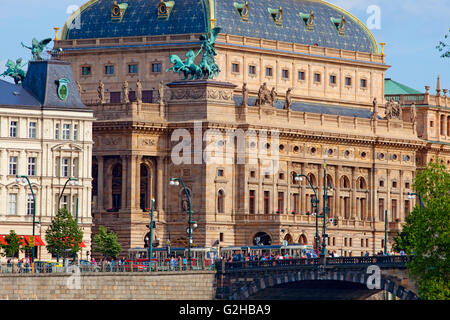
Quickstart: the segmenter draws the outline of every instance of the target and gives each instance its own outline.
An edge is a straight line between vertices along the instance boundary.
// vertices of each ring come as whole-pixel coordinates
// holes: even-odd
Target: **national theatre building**
[[[193,219],[198,226],[193,232],[193,245],[198,247],[287,243],[315,244],[316,221],[314,199],[319,201],[317,213],[328,211],[327,249],[345,255],[375,254],[384,248],[386,209],[388,232],[388,246],[417,202],[407,195],[413,192],[413,182],[417,170],[431,161],[450,161],[450,109],[446,89],[436,88],[436,93],[416,91],[384,77],[388,68],[384,53],[366,26],[348,12],[322,0],[121,0],[90,0],[71,16],[60,32],[56,28],[55,57],[71,63],[84,104],[93,109],[96,120],[93,125],[93,169],[92,210],[94,230],[102,225],[116,232],[124,248],[144,247],[148,238],[149,211],[154,198],[155,242],[164,247],[169,239],[172,246],[187,246],[186,195],[181,187],[169,184],[171,178],[182,178],[192,200]],[[212,65],[219,68],[215,77],[199,77],[201,70]],[[215,57],[215,64],[204,57]]]

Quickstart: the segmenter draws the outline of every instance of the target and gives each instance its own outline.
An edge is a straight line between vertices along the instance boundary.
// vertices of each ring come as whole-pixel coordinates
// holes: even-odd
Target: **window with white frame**
[[[63,140],[70,140],[70,124],[63,124],[63,128],[62,137]]]
[[[36,157],[29,157],[28,160],[28,175],[31,176],[35,176],[36,174],[36,165],[37,161]]]
[[[34,199],[33,195],[31,194],[30,193],[27,197],[27,215],[31,216],[33,215]]]
[[[17,169],[18,157],[16,156],[10,156],[9,161],[9,175],[17,175]]]
[[[17,137],[17,128],[18,122],[16,121],[10,121],[9,136],[12,137]]]
[[[58,140],[59,140],[59,137],[60,127],[58,123],[56,124],[55,125],[55,139]]]
[[[62,195],[60,202],[60,208],[68,209],[68,197],[69,199],[68,195]]]
[[[73,128],[73,140],[78,140],[78,126],[76,123]]]
[[[36,138],[37,127],[37,123],[35,122],[29,122],[29,124],[28,137],[32,139]]]
[[[68,158],[62,158],[61,163],[61,176],[64,177],[69,177],[69,165],[70,159]]]
[[[8,210],[8,214],[11,215],[17,215],[17,194],[9,194]]]

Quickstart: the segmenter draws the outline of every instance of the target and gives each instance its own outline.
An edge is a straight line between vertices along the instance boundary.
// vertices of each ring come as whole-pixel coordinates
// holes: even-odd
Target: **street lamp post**
[[[419,199],[420,209],[422,212],[422,210],[424,207],[424,206],[421,195],[418,193],[408,193],[408,198],[411,199],[415,199],[416,195]]]
[[[385,210],[385,233],[384,250],[384,254],[387,255],[387,247],[388,231],[388,212],[389,211]]]
[[[319,241],[318,222],[318,217],[319,219],[318,211],[318,206],[319,202],[316,191],[310,180],[306,175],[302,174],[296,174],[294,178],[297,181],[302,181],[304,176],[313,190],[315,196],[315,200],[311,200],[315,209],[316,221],[316,232],[315,236],[316,248],[318,251],[319,247]]]
[[[321,258],[321,260],[324,264],[327,253],[326,244],[327,233],[326,235],[326,222],[328,218],[329,209],[328,204],[328,196],[327,192],[329,186],[327,184],[326,163],[325,161],[324,168],[324,193],[323,220],[323,241],[321,250],[320,254]],[[333,187],[331,186],[330,186],[331,189]]]
[[[152,263],[153,249],[152,251],[153,244],[152,240],[153,236],[153,219],[154,203],[154,199],[151,200],[150,220],[150,227],[149,225],[150,230],[149,247],[149,271],[151,271],[152,267]]]
[[[75,181],[79,181],[78,180],[77,178],[69,177],[71,178],[67,179],[61,192],[58,199],[58,207],[57,207],[59,211],[60,206],[60,202],[63,195],[66,187],[69,182],[72,184],[74,184]]]
[[[32,231],[33,239],[34,241],[35,235],[35,230],[36,210],[35,212],[36,205],[36,201],[35,194],[32,187],[31,183],[28,177],[23,175],[17,175],[16,178],[17,178],[17,182],[20,183],[20,179],[25,179],[27,182],[30,188],[32,194],[33,200],[32,212],[33,216],[33,220]],[[32,251],[32,258],[31,262],[34,262],[35,254],[35,246],[33,246]]]
[[[173,185],[179,185],[179,183],[181,183],[187,198],[188,202],[188,212],[189,216],[188,225],[188,262],[190,270],[192,267],[191,256],[191,252],[192,232],[192,225],[196,223],[191,220],[192,219],[191,200],[190,195],[182,179],[180,178],[171,178],[170,180],[170,184]]]

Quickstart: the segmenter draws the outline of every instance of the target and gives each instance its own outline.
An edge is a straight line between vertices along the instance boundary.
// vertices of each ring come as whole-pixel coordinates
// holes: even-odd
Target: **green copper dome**
[[[67,22],[63,29],[62,40],[79,39],[123,37],[202,33],[208,33],[213,26],[222,27],[222,33],[257,38],[355,51],[371,53],[378,53],[378,46],[372,34],[363,23],[346,11],[322,0],[174,0],[170,1],[154,0],[91,0],[81,7]]]

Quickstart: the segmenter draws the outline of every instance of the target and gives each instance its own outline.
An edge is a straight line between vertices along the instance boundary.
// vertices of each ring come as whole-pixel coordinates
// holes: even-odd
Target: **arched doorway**
[[[299,244],[303,245],[307,245],[308,243],[307,238],[303,233],[301,236],[300,234],[299,241],[298,240]]]
[[[290,234],[286,234],[284,238],[285,242],[286,240],[289,245],[292,244],[293,244],[293,238]]]
[[[270,236],[267,233],[263,232],[258,232],[253,238],[253,244],[256,245],[261,245],[265,246],[270,245],[272,244],[272,240]]]

